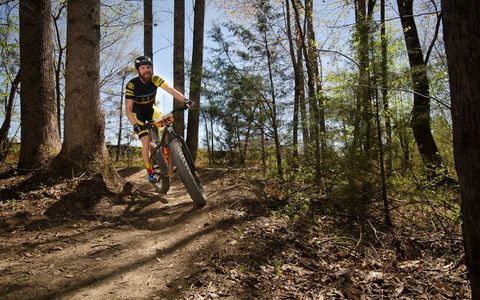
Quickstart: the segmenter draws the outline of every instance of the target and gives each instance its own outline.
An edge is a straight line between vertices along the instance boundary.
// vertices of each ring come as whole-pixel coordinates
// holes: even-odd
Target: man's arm
[[[172,95],[176,100],[181,102],[183,104],[186,98],[185,97],[185,96],[174,88],[169,86],[169,85],[165,83],[162,87],[165,91]]]
[[[126,99],[126,114],[128,119],[132,125],[134,125],[138,122],[134,115],[133,114],[133,105],[134,101],[131,99]]]

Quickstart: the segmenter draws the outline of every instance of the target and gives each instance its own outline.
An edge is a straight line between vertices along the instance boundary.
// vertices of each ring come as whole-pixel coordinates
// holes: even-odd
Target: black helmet
[[[142,65],[151,65],[152,67],[152,61],[150,57],[146,56],[140,56],[135,59],[135,68],[137,69]]]

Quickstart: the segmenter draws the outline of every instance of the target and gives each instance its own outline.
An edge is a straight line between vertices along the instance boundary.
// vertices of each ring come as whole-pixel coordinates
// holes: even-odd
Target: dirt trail
[[[200,172],[207,196],[207,206],[201,209],[195,208],[181,183],[174,182],[168,194],[161,199],[147,182],[145,170],[128,175],[124,178],[145,193],[121,197],[117,196],[101,197],[90,214],[82,214],[76,219],[44,225],[41,219],[34,223],[35,215],[26,214],[25,220],[21,220],[22,214],[15,214],[18,230],[12,232],[0,231],[0,299],[173,299],[179,297],[191,287],[186,284],[201,270],[202,259],[208,259],[209,255],[227,241],[225,232],[241,221],[241,215],[234,209],[238,202],[256,196],[247,184],[240,184],[233,174],[213,170]],[[45,205],[40,198],[38,205]],[[54,200],[42,200],[52,204]],[[13,205],[6,202],[3,206]],[[18,224],[25,224],[22,229]]]

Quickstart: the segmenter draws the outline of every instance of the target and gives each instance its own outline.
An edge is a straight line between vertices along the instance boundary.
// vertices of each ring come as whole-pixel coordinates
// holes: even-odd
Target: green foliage
[[[19,42],[18,38],[19,30],[19,16],[14,14],[14,7],[15,3],[8,4],[0,5],[0,21],[2,24],[0,27],[0,104],[4,105],[5,100],[8,98],[11,84],[19,68]]]

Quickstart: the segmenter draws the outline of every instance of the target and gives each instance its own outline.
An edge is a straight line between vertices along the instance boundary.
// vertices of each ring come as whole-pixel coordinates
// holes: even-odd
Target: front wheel
[[[199,180],[196,179],[196,174],[192,174],[192,172],[188,164],[182,149],[182,144],[177,139],[173,139],[170,143],[168,147],[173,159],[174,164],[178,173],[188,192],[191,198],[196,206],[201,207],[205,206],[206,202],[206,196],[202,187]]]

